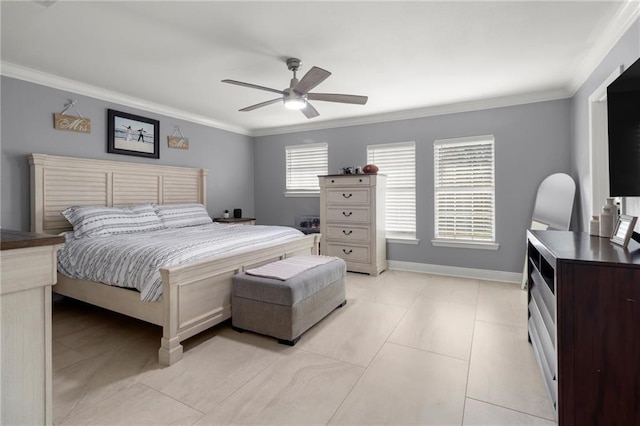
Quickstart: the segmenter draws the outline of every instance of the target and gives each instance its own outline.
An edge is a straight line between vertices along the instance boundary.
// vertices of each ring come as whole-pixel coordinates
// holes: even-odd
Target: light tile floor
[[[279,346],[274,339],[250,333],[235,333],[226,322],[186,341],[183,360],[170,367],[159,366],[157,359],[161,328],[67,299],[53,304],[54,423],[58,425],[136,425],[283,424],[498,425],[555,425],[553,409],[545,390],[526,332],[526,294],[518,285],[389,270],[377,277],[349,273],[347,279],[347,306],[337,310],[303,335],[296,347]]]

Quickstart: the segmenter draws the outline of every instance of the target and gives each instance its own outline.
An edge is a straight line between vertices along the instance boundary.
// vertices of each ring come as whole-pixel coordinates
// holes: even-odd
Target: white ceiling
[[[434,114],[450,110],[568,97],[575,91],[629,24],[630,14],[637,16],[637,1],[437,1],[313,2],[291,1],[224,2],[204,1],[81,2],[60,0],[46,6],[37,1],[1,2],[2,73],[153,111],[238,132],[256,135]],[[313,64],[334,73],[315,92],[369,95],[366,106],[313,102],[321,116],[308,121],[303,114],[276,104],[249,112],[237,112],[241,108],[277,97],[272,93],[221,83],[221,79],[233,79],[278,89],[288,87],[291,75],[283,61],[288,57],[302,58],[301,77]]]

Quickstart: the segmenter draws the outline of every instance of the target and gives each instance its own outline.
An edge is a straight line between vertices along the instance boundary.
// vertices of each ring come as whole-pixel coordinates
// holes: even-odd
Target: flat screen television
[[[607,87],[608,128],[610,196],[615,197],[640,197],[640,58],[629,67],[614,81]],[[633,238],[640,242],[640,225],[636,225],[636,233]],[[640,211],[626,211],[627,215],[640,216]],[[627,204],[631,206],[638,204],[632,202]]]
[[[609,85],[607,91],[608,124],[609,140],[609,162],[610,196],[640,196],[640,60],[638,60]]]

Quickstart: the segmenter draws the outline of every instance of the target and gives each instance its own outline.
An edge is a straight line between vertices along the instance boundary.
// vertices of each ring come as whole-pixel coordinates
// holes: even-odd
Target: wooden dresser
[[[627,249],[612,243],[607,239],[580,233],[557,231],[528,231],[528,332],[543,378],[555,407],[560,426],[617,425],[640,425],[640,280],[640,244],[632,240]]]
[[[64,241],[64,237],[5,230],[1,229],[0,265],[1,353],[1,401],[0,425],[52,425],[52,373],[51,286],[56,283],[56,251]]]
[[[347,270],[377,275],[387,268],[385,220],[385,196],[386,176],[378,174],[357,174],[355,175],[334,175],[320,176],[321,243],[320,248],[322,254],[339,257],[347,261]]]

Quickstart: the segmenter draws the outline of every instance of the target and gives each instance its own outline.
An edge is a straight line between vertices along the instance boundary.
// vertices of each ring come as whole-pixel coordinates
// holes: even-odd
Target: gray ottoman
[[[232,326],[238,331],[248,330],[277,338],[279,343],[294,345],[303,333],[335,309],[346,304],[346,292],[345,288],[346,264],[342,259],[337,258],[327,263],[311,268],[285,281],[240,273],[233,278],[232,291]]]

